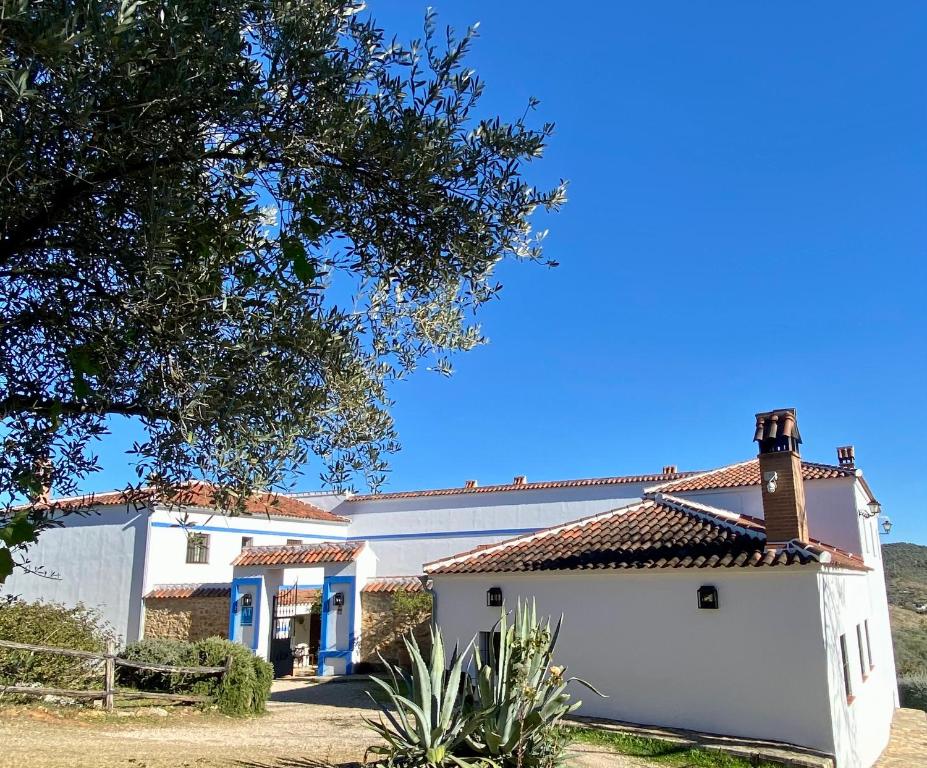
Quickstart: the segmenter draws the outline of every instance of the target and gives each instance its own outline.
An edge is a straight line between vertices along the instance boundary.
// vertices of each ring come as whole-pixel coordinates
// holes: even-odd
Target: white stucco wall
[[[310,521],[291,518],[268,518],[264,516],[241,516],[231,517],[203,512],[187,512],[188,530],[210,534],[209,562],[205,564],[191,564],[186,562],[187,540],[186,530],[180,525],[184,514],[157,508],[151,517],[150,548],[151,556],[145,579],[145,590],[159,584],[190,583],[230,583],[232,576],[232,561],[241,550],[243,536],[252,537],[254,546],[285,544],[288,539],[301,539],[307,544],[330,540],[343,541],[347,534],[347,524]]]
[[[830,706],[835,735],[835,750],[838,768],[867,768],[873,764],[888,743],[893,712],[898,703],[893,652],[883,578],[880,569],[868,574],[839,575],[823,573],[820,577],[820,589],[826,644],[828,651],[828,678]],[[853,702],[848,701],[844,680],[839,637],[845,634]],[[863,629],[863,661],[861,665],[857,626],[863,627],[868,619],[873,668],[869,668],[865,633]]]
[[[814,538],[853,553],[862,553],[863,545],[858,524],[859,484],[855,478],[835,478],[831,479],[807,481],[804,484],[808,522],[810,535]],[[672,493],[674,495],[704,504],[763,519],[762,495],[759,486]]]
[[[567,665],[569,673],[588,679],[611,698],[601,699],[577,685],[571,692],[584,702],[578,714],[795,743],[832,753],[833,749],[827,652],[824,646],[817,570],[813,568],[777,569],[769,568],[517,575],[435,576],[438,621],[447,642],[467,644],[479,630],[489,630],[498,617],[497,609],[486,607],[486,589],[500,585],[507,605],[513,607],[517,598],[535,598],[540,614],[565,617],[555,661]],[[698,610],[697,588],[712,583],[719,591],[719,610]]]
[[[0,588],[0,594],[13,594],[28,600],[41,600],[60,603],[72,607],[80,603],[97,610],[124,641],[131,642],[139,638],[141,627],[141,603],[146,549],[147,511],[128,506],[97,506],[87,517],[74,514],[64,516],[64,527],[45,530],[27,552],[32,566],[57,575],[53,579],[16,571]]]
[[[456,494],[449,496],[422,496],[410,498],[346,501],[333,510],[337,514],[351,518],[350,538],[370,541],[378,558],[377,575],[414,575],[422,573],[422,564],[485,544],[498,542],[514,536],[624,506],[638,500],[646,484],[634,483],[572,488]]]

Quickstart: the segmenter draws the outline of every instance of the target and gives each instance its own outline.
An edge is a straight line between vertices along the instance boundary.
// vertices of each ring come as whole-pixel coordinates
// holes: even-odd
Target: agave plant
[[[472,714],[479,719],[479,725],[466,740],[475,753],[495,762],[528,767],[557,764],[561,750],[555,727],[563,717],[581,705],[580,701],[571,702],[571,696],[566,692],[567,684],[576,681],[602,696],[591,684],[579,678],[565,676],[565,668],[553,665],[553,657],[562,621],[562,615],[552,632],[549,619],[542,623],[538,622],[534,602],[517,605],[514,622],[510,624],[504,610],[498,625],[499,637],[498,649],[491,644],[485,661],[477,648],[474,655],[477,671],[477,696],[480,708]]]
[[[463,768],[474,766],[495,766],[493,761],[474,754],[466,741],[481,722],[465,694],[463,662],[470,646],[460,655],[456,648],[446,668],[444,645],[441,633],[431,630],[432,648],[430,661],[427,665],[413,636],[404,639],[412,664],[410,673],[381,659],[391,675],[389,681],[371,678],[387,696],[393,709],[373,699],[380,709],[379,721],[364,718],[366,722],[387,744],[368,747],[368,753],[384,757],[386,765],[400,768],[439,767],[453,765]]]

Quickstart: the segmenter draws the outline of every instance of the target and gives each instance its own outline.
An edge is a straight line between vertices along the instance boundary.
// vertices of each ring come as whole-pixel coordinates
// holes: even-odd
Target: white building
[[[416,587],[419,581],[389,577],[429,575],[435,598],[435,617],[449,640],[489,642],[499,609],[486,604],[500,593],[509,607],[517,598],[536,599],[540,613],[565,614],[558,661],[605,690],[608,700],[585,695],[581,714],[794,743],[835,755],[840,768],[870,767],[886,745],[897,693],[878,533],[878,505],[847,447],[838,450],[838,465],[804,462],[798,455],[800,439],[793,411],[778,411],[758,415],[758,458],[707,472],[677,472],[674,466],[654,475],[532,483],[517,477],[511,484],[356,496],[305,494],[282,499],[255,498],[244,516],[228,518],[213,514],[205,494],[176,511],[149,499],[129,507],[118,493],[94,499],[97,514],[45,533],[31,553],[33,563],[61,573],[59,582],[17,573],[5,590],[28,597],[99,606],[128,641],[141,636],[163,618],[197,605],[230,636],[268,658],[297,639],[315,643],[323,672],[350,672],[359,659],[366,595]],[[309,600],[321,600],[315,626],[303,620]]]

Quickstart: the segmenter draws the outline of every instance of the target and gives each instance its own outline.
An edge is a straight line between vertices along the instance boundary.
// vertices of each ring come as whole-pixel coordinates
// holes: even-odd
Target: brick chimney
[[[838,463],[840,467],[851,469],[855,469],[855,449],[853,445],[839,446],[837,450]]]
[[[790,541],[808,542],[809,537],[799,448],[801,439],[794,409],[780,409],[756,415],[756,428],[754,439],[758,444],[763,508],[766,527],[767,550],[777,550]]]
[[[35,474],[40,483],[39,493],[29,500],[34,504],[41,506],[45,506],[49,505],[51,498],[53,465],[51,459],[47,456],[35,462]]]

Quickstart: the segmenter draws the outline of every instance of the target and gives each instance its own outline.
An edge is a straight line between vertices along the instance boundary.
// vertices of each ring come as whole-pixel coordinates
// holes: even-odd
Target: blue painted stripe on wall
[[[152,527],[185,529],[194,531],[209,532],[286,536],[305,539],[316,539],[324,541],[345,541],[347,536],[312,534],[301,531],[285,531],[253,529],[203,525],[182,526],[178,524],[161,522],[151,522]]]
[[[356,541],[377,541],[411,539],[430,538],[448,538],[482,536],[513,536],[534,533],[543,528],[518,528],[512,529],[468,530],[464,531],[439,531],[418,533],[373,535],[357,537],[350,537],[349,540]]]
[[[345,536],[312,534],[298,531],[275,531],[202,525],[186,526],[186,530],[208,532],[286,536],[305,539],[315,539],[323,541],[375,541],[452,538],[486,536],[515,536],[534,533],[544,529],[540,527],[530,528],[492,529],[388,534],[350,537]],[[180,524],[153,522],[151,526],[162,528],[184,528]]]

